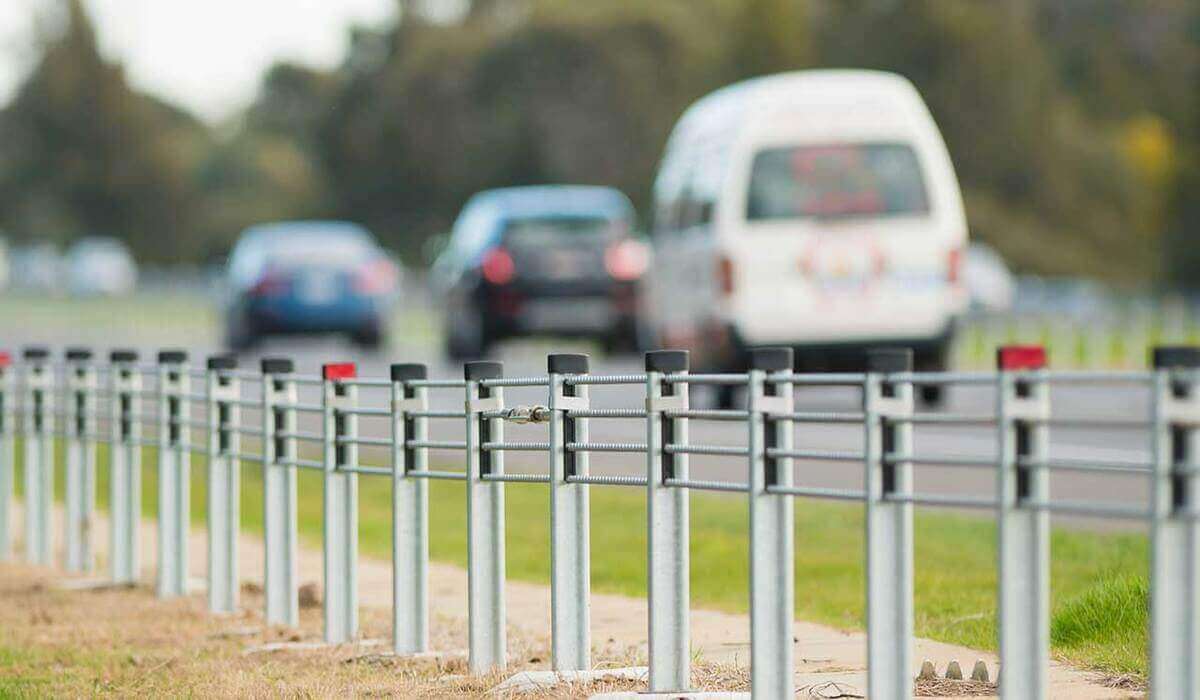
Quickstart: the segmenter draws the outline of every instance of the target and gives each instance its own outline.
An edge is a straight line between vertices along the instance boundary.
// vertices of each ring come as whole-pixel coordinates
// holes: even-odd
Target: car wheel
[[[472,308],[470,308],[453,316],[446,331],[445,342],[445,351],[449,359],[456,361],[469,361],[479,359],[485,355],[489,345],[479,313]]]
[[[256,335],[248,326],[245,322],[241,322],[231,319],[227,322],[226,335],[226,345],[231,351],[240,353],[248,350],[254,346],[258,339]]]
[[[372,325],[359,330],[352,334],[352,341],[357,345],[368,350],[377,350],[382,346],[384,335],[381,329],[376,325]]]
[[[918,385],[916,388],[920,406],[927,409],[935,410],[940,408],[944,405],[946,398],[946,394],[945,387],[941,385]]]

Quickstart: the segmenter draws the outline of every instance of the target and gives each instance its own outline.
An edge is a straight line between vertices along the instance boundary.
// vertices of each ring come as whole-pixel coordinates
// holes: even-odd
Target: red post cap
[[[997,368],[1001,370],[1024,370],[1043,369],[1046,365],[1046,353],[1044,347],[1035,345],[1016,345],[1002,347],[997,350]]]
[[[322,365],[322,375],[325,380],[338,380],[356,378],[356,367],[355,363],[331,363]]]
[[[6,351],[0,351],[0,368],[7,367],[11,365],[12,358],[10,352]]]

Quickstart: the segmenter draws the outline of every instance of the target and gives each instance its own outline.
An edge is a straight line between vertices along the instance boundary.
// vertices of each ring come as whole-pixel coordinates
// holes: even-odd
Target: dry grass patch
[[[300,629],[264,628],[260,615],[261,594],[252,587],[243,588],[243,612],[234,616],[209,615],[202,595],[162,602],[146,587],[73,590],[61,588],[62,574],[20,565],[0,565],[0,697],[82,696],[87,695],[237,697],[287,696],[292,697],[364,696],[369,697],[507,697],[497,686],[515,671],[549,668],[548,639],[523,636],[517,628],[510,629],[510,669],[477,677],[468,673],[465,655],[449,655],[415,659],[389,656],[387,641],[313,649],[246,653],[253,648],[276,642],[320,642],[321,608],[304,608]],[[595,692],[643,689],[641,681],[606,679],[590,683],[562,684],[542,692],[521,695],[526,698],[583,698]],[[696,684],[707,689],[741,689],[747,686],[744,670],[700,662],[695,669]],[[431,631],[434,649],[466,649],[465,629],[460,620],[434,617]],[[596,649],[596,666],[612,668],[644,664],[642,652],[610,640]],[[391,617],[388,610],[364,609],[361,616],[365,639],[387,640]]]

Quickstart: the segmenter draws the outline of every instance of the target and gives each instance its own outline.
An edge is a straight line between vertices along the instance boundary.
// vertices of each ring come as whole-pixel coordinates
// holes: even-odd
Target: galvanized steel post
[[[91,364],[92,351],[84,348],[71,348],[66,351],[64,406],[65,491],[65,566],[69,572],[91,572],[96,564],[92,541],[92,524],[95,516],[96,488],[95,476],[97,423],[95,394],[97,386],[96,370]]]
[[[158,401],[158,561],[157,594],[162,598],[187,595],[189,560],[190,484],[190,413],[187,395],[190,388],[186,352],[179,350],[165,350],[158,353],[157,397]]]
[[[12,535],[11,526],[15,476],[14,408],[15,398],[13,388],[13,373],[10,353],[0,350],[0,562],[6,562],[12,558]]]
[[[295,460],[297,455],[295,434],[297,427],[295,404],[297,400],[296,383],[290,376],[294,369],[292,361],[286,358],[263,358],[260,363],[262,378],[262,456],[264,547],[264,595],[265,617],[267,624],[299,625],[298,570],[298,539],[297,488]]]
[[[689,566],[689,496],[686,489],[670,487],[665,483],[667,479],[688,479],[687,454],[668,453],[663,449],[666,443],[687,443],[687,419],[666,417],[664,411],[688,409],[688,391],[686,383],[665,383],[665,377],[687,373],[688,357],[687,351],[653,351],[645,355],[647,435],[648,605],[649,688],[651,692],[687,691],[690,683]]]
[[[793,386],[789,383],[766,382],[767,378],[787,375],[793,368],[793,354],[791,348],[770,348],[752,351],[747,382],[747,426],[748,446],[750,558],[751,689],[755,696],[778,698],[794,696],[793,626],[794,602],[794,502],[792,496],[769,492],[770,487],[791,487],[793,459],[767,454],[772,449],[791,450],[793,446],[793,422],[785,416],[793,412]]]
[[[356,377],[356,365],[352,363],[335,363],[322,366],[324,461],[324,539],[324,615],[325,641],[333,645],[353,641],[358,631],[357,579],[358,519],[358,493],[357,474],[343,467],[357,467],[357,445],[348,441],[356,438],[356,416],[346,410],[355,408],[357,388],[343,381]]]
[[[110,415],[110,547],[109,554],[112,583],[129,584],[136,582],[140,566],[141,452],[141,426],[137,413],[142,383],[140,373],[135,365],[138,355],[133,350],[115,350],[110,353],[109,377],[111,406]]]
[[[482,449],[483,442],[503,442],[503,421],[498,418],[484,418],[481,413],[504,408],[502,388],[481,386],[483,380],[502,377],[503,369],[499,362],[470,362],[465,365],[466,467],[468,526],[468,576],[469,666],[473,674],[506,667],[505,555],[504,496],[503,483],[485,480],[485,476],[503,474],[503,451]]]
[[[238,540],[240,521],[240,439],[238,428],[240,413],[240,382],[234,371],[237,367],[236,356],[221,355],[207,358],[206,395],[208,429],[208,491],[207,510],[208,532],[208,560],[207,573],[209,610],[214,613],[230,614],[237,610],[239,594]]]
[[[1159,347],[1152,352],[1154,370],[1152,403],[1153,447],[1153,470],[1151,478],[1150,679],[1150,697],[1169,700],[1200,697],[1200,521],[1200,377],[1200,347]]]
[[[587,419],[567,417],[566,411],[586,409],[588,405],[587,385],[569,385],[564,382],[565,376],[587,374],[589,364],[587,355],[571,354],[553,354],[548,357],[549,411],[549,471],[551,522],[551,645],[552,667],[555,671],[590,671],[590,565],[589,498],[587,484],[568,482],[569,477],[588,475],[587,452],[567,451],[567,443],[587,442]]]
[[[911,372],[913,366],[912,351],[907,349],[879,349],[868,352],[863,391],[864,427],[868,653],[868,695],[873,698],[908,698],[912,696],[913,590],[913,506],[905,498],[911,496],[913,488],[912,464],[906,458],[912,451],[912,425],[900,419],[911,416],[913,409],[913,387],[911,383],[887,380],[888,373]],[[894,459],[895,454],[906,459]]]
[[[51,519],[54,485],[53,424],[52,396],[53,390],[53,374],[49,364],[49,352],[46,348],[32,347],[24,350],[25,370],[25,391],[26,411],[24,425],[24,478],[26,558],[30,563],[49,565],[52,559],[53,533]]]
[[[392,387],[392,461],[393,469],[392,492],[393,562],[393,649],[396,654],[418,654],[428,651],[428,485],[425,479],[407,477],[409,471],[425,471],[427,467],[427,449],[408,447],[409,440],[426,440],[428,418],[410,413],[424,411],[428,408],[427,388],[412,386],[411,382],[427,379],[427,367],[422,364],[393,364],[390,368]]]
[[[1041,505],[1049,501],[1049,479],[1044,464],[1048,454],[1049,387],[1041,373],[1047,360],[1042,346],[1008,346],[997,351],[997,420],[999,460],[997,474],[998,574],[999,579],[998,612],[1000,664],[1002,669],[1001,696],[1007,698],[1043,698],[1048,695],[1049,631],[1049,514]]]

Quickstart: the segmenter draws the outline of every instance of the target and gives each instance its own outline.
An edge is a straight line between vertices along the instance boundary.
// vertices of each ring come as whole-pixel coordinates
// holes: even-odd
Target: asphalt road
[[[117,314],[77,322],[69,312],[23,324],[5,318],[11,348],[34,342],[51,344],[59,349],[72,344],[93,344],[99,348],[135,345],[151,356],[160,347],[188,347],[196,361],[220,349],[211,311],[209,316],[194,324],[169,313],[146,322],[131,322]],[[323,362],[352,361],[359,363],[361,376],[384,378],[391,362],[427,362],[433,378],[460,378],[462,370],[441,358],[434,331],[414,332],[411,336],[398,329],[387,351],[365,352],[337,339],[291,339],[270,341],[244,357],[244,366],[256,368],[258,356],[292,356],[300,373],[316,374]],[[1055,417],[1143,419],[1148,415],[1148,390],[1127,384],[1104,386],[1056,386],[1051,393]],[[1057,458],[1109,460],[1149,460],[1149,431],[1124,428],[1060,428],[1051,430],[1051,456]],[[1143,506],[1148,502],[1148,476],[1135,474],[1054,471],[1050,487],[1055,498]],[[539,341],[507,344],[499,348],[495,358],[504,362],[506,376],[544,375],[546,355],[551,352],[592,352],[594,373],[635,373],[643,370],[639,356],[604,357],[586,343]],[[990,457],[995,452],[995,433],[986,427],[916,426],[914,440],[917,455]],[[994,494],[995,472],[989,468],[918,466],[915,489],[922,493],[988,496]],[[796,485],[861,489],[864,474],[861,465],[851,462],[796,461]],[[797,426],[796,448],[858,451],[862,448],[862,427],[855,425],[808,425]],[[797,387],[797,409],[858,411],[860,398],[856,389]],[[746,469],[744,458],[691,456],[692,478],[745,481]],[[991,414],[995,395],[989,387],[965,386],[953,388],[943,412]],[[691,421],[691,443],[721,445],[745,445],[745,429],[742,424]],[[592,419],[591,440],[609,442],[645,442],[643,420]],[[593,408],[642,407],[643,390],[636,387],[591,387]],[[635,454],[592,454],[591,469],[596,474],[644,474],[644,458]],[[508,453],[505,467],[512,472],[545,472],[545,453]],[[1054,521],[1098,529],[1142,528],[1139,521],[1056,516]],[[545,388],[507,388],[506,404],[546,404]],[[461,440],[463,427],[459,421],[431,420],[431,439]],[[462,410],[462,390],[431,390],[432,408]],[[507,427],[505,440],[545,440],[545,425]],[[461,463],[461,453],[434,451],[429,458],[434,468],[453,468]],[[386,421],[366,417],[359,422],[363,435],[386,435]],[[387,395],[379,389],[363,390],[363,405],[383,406]],[[301,400],[316,401],[315,388]]]

